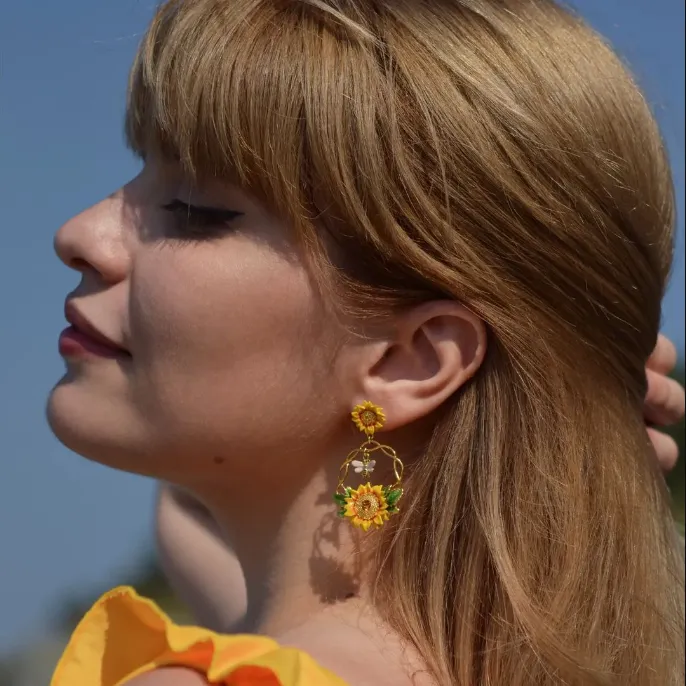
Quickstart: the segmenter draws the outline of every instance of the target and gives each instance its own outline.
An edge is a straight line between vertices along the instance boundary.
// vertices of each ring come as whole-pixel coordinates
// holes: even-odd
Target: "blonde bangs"
[[[256,0],[180,2],[173,0],[160,7],[140,47],[131,72],[125,130],[129,146],[143,158],[152,150],[179,161],[193,178],[221,178],[238,183],[293,219],[313,216],[315,195],[320,205],[332,197],[343,198],[356,185],[352,173],[355,150],[364,134],[368,146],[375,122],[367,122],[372,129],[355,133],[344,123],[357,98],[378,102],[373,84],[373,68],[364,73],[360,52],[354,45],[370,41],[358,24],[346,28],[335,16],[319,10],[316,2],[263,2]],[[335,192],[321,196],[323,186]],[[347,40],[340,41],[340,31],[347,32]]]

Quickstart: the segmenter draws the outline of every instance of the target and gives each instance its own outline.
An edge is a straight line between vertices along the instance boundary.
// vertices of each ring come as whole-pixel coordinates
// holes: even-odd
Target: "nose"
[[[124,207],[120,196],[116,193],[68,220],[57,232],[54,241],[55,250],[58,256],[65,265],[84,274],[98,275],[99,279],[108,284],[114,284],[127,278],[130,266],[130,250],[127,244],[127,230]]]

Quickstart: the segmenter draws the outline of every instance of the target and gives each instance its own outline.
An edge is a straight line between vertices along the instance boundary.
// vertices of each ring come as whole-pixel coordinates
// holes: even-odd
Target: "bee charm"
[[[367,478],[374,470],[376,464],[376,460],[370,460],[368,453],[363,453],[363,460],[352,460],[351,463],[354,469],[354,472],[361,475],[363,478]]]

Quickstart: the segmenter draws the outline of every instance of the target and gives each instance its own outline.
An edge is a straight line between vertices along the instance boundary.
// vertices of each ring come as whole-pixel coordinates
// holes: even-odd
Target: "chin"
[[[125,427],[131,423],[126,421],[123,413],[117,411],[112,402],[105,398],[95,398],[77,385],[70,383],[65,377],[54,387],[49,396],[46,411],[47,421],[56,438],[66,447],[81,456],[93,461],[115,469],[151,476],[149,453],[145,457],[137,445],[145,445],[145,441],[133,441],[133,432],[126,432]]]

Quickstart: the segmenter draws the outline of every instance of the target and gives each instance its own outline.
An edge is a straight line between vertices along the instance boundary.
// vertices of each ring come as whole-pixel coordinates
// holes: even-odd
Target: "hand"
[[[677,352],[671,341],[660,334],[655,348],[646,364],[646,371],[648,388],[644,404],[644,416],[648,426],[647,430],[656,452],[659,463],[663,470],[670,471],[678,460],[678,446],[672,438],[653,428],[653,425],[665,426],[677,423],[683,419],[685,410],[685,389],[677,382],[667,376],[674,370],[677,360]]]

